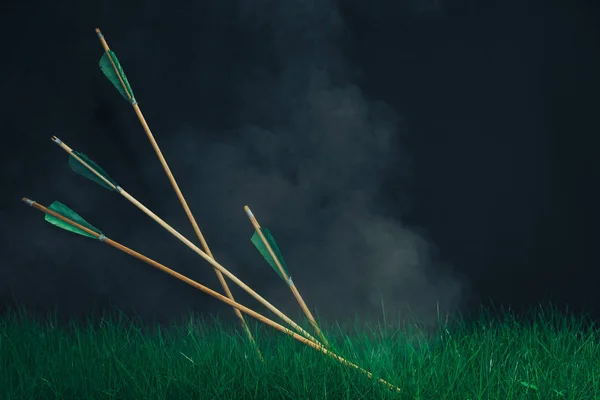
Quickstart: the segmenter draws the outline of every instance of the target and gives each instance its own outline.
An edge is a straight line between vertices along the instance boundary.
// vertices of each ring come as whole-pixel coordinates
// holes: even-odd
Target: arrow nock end
[[[23,197],[22,200],[24,202],[30,206],[33,206],[34,202],[34,201],[29,199],[25,197]]]
[[[103,35],[98,27],[97,29],[96,27],[95,31],[99,39],[103,38]]]
[[[246,213],[250,219],[254,218],[254,216],[252,212],[248,206],[246,205],[245,204],[244,209]]]
[[[62,141],[58,138],[56,136],[52,136],[51,139],[52,141],[58,145],[62,144]]]

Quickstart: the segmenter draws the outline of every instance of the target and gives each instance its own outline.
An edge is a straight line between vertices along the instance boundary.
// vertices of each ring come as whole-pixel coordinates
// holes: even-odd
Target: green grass
[[[141,329],[138,324],[120,317],[58,327],[52,317],[41,322],[21,312],[12,312],[0,317],[0,388],[3,399],[263,399],[462,399],[600,399],[600,332],[582,318],[567,317],[554,311],[529,315],[523,324],[509,314],[500,321],[483,316],[477,323],[468,324],[458,321],[442,324],[438,331],[426,336],[415,329],[393,330],[390,326],[365,329],[354,333],[335,328],[327,329],[327,335],[334,343],[340,355],[401,388],[401,393],[394,393],[353,370],[267,327],[254,327],[257,340],[265,359],[264,365],[258,361],[253,349],[239,332],[236,325],[225,325],[217,320],[196,319],[168,328]]]

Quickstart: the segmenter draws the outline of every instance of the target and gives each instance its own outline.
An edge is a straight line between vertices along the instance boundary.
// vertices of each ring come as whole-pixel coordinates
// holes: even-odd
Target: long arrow
[[[194,230],[201,243],[205,253],[214,259],[213,255],[175,179],[149,127],[133,94],[131,87],[123,70],[114,52],[109,47],[103,35],[98,28],[96,32],[105,52],[100,61],[100,65],[101,69],[110,82],[114,85],[124,98],[130,102],[167,175]],[[235,300],[221,271],[215,270],[218,279],[226,294],[231,300]],[[253,338],[244,318],[239,310],[234,309],[235,313],[240,320],[243,328],[252,343]],[[259,356],[262,360],[262,357],[259,350]]]
[[[267,262],[281,278],[285,281],[317,334],[324,344],[329,348],[329,343],[323,334],[311,312],[296,287],[285,266],[283,258],[274,238],[268,229],[261,227],[256,218],[248,206],[246,205],[244,209],[255,229],[255,234],[252,236],[251,241]]]
[[[252,317],[292,337],[296,340],[330,357],[347,366],[357,369],[369,378],[374,379],[373,374],[319,345],[301,336],[279,324],[252,310],[212,290],[189,278],[119,243],[107,237],[99,230],[90,224],[67,206],[57,201],[47,208],[27,198],[21,198],[24,202],[46,214],[45,220],[58,227],[86,237],[97,239],[162,271],[186,283]],[[390,389],[399,392],[401,389],[380,378],[375,378]]]
[[[280,318],[306,337],[316,343],[321,344],[301,327],[253,290],[229,271],[169,225],[123,189],[99,166],[84,154],[73,150],[67,145],[55,136],[51,139],[70,155],[69,160],[69,165],[73,171],[97,183],[107,189],[112,191],[116,191],[128,200],[170,233],[181,241],[188,247],[207,261],[216,269],[229,278]]]

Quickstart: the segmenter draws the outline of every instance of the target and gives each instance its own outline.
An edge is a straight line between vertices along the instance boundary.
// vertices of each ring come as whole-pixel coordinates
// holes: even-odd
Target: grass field
[[[585,320],[564,316],[556,311],[538,311],[525,319],[523,324],[509,314],[501,320],[493,320],[483,315],[477,323],[448,322],[431,335],[419,335],[416,329],[400,332],[389,327],[376,327],[352,334],[337,328],[325,329],[340,355],[401,388],[402,393],[394,393],[353,370],[267,327],[254,325],[256,338],[265,359],[264,365],[259,361],[253,348],[239,332],[238,325],[225,325],[214,319],[195,319],[170,328],[143,329],[123,316],[57,327],[52,318],[42,321],[29,317],[23,312],[9,312],[0,318],[0,388],[3,399],[137,399],[432,399],[575,399],[579,400],[600,399],[600,331]]]

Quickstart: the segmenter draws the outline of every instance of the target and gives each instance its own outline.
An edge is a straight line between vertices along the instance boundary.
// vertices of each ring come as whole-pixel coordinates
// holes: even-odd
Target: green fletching
[[[47,208],[77,223],[90,229],[99,234],[103,233],[96,228],[95,228],[76,213],[65,205],[57,201],[55,201]],[[92,238],[97,238],[92,235],[50,214],[46,214],[44,219],[48,222],[62,229],[84,236]]]
[[[251,241],[263,257],[279,276],[283,279],[285,279],[282,275],[275,261],[271,255],[269,251],[260,237],[260,235],[255,231],[251,239]],[[271,234],[269,230],[265,228],[260,229],[280,263],[286,275],[289,277],[289,273],[288,272],[280,250],[276,243],[274,238]]]
[[[99,166],[95,162],[91,160],[84,154],[73,150],[72,154],[74,154],[95,170],[109,182],[115,186],[110,185],[91,171],[84,165],[72,155],[70,155],[69,160],[69,165],[72,170],[86,178],[91,180],[104,187],[110,190],[115,190],[117,183]]]
[[[110,51],[104,53],[99,62],[99,65],[103,73],[125,99],[132,103],[136,103],[133,92],[124,72],[115,54],[111,49]]]

